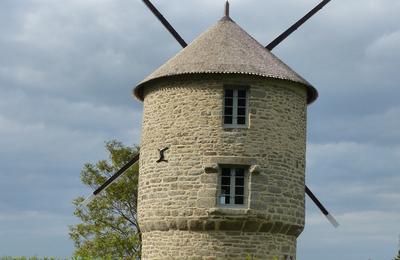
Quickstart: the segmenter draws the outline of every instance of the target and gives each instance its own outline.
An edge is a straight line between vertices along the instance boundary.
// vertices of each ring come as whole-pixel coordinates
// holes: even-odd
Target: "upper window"
[[[224,88],[224,114],[223,118],[225,126],[232,127],[243,127],[247,126],[248,116],[248,104],[247,100],[248,92],[246,88]]]
[[[246,169],[243,167],[222,167],[221,170],[220,180],[220,184],[219,191],[220,189],[219,204],[222,205],[228,205],[235,206],[233,205],[241,206],[245,205],[245,201],[246,201],[245,197]]]

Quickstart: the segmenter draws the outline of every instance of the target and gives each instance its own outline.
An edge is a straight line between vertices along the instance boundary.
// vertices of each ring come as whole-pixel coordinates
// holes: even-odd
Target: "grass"
[[[2,256],[1,258],[0,256],[0,260],[69,260],[69,258],[49,257],[43,257],[33,256],[29,257],[21,256],[16,257],[6,256]],[[71,260],[79,260],[76,258],[71,258]]]

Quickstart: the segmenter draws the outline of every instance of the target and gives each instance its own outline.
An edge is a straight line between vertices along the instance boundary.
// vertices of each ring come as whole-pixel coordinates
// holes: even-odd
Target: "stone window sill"
[[[249,211],[250,210],[246,207],[235,207],[237,208],[231,207],[218,207],[216,208],[211,208],[207,211],[209,211],[209,215],[220,215],[222,216],[227,215],[231,216],[234,215],[239,216],[244,215],[248,215]]]

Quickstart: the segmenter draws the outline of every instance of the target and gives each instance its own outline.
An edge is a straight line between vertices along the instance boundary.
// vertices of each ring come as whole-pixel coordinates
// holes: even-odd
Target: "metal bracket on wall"
[[[170,148],[168,147],[166,147],[162,149],[159,149],[159,153],[160,157],[156,162],[158,163],[163,162],[167,162],[169,161],[165,159],[165,153],[164,155],[165,151],[166,151]]]

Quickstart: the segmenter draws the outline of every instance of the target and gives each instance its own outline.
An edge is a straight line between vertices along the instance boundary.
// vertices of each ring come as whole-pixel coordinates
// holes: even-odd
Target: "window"
[[[224,88],[224,114],[223,118],[225,126],[232,127],[246,127],[248,119],[247,114],[248,114],[247,109],[247,98],[248,94],[246,88]]]
[[[246,198],[245,195],[246,171],[245,167],[221,167],[220,183],[220,187],[219,204],[222,205],[245,205]]]

